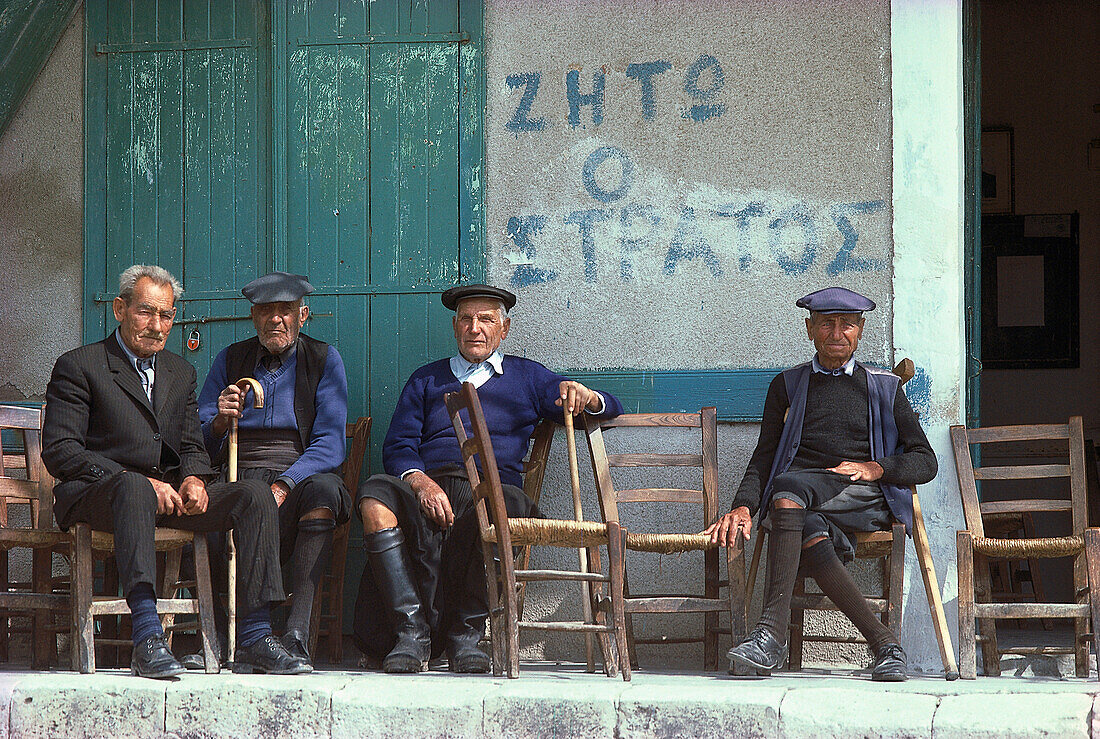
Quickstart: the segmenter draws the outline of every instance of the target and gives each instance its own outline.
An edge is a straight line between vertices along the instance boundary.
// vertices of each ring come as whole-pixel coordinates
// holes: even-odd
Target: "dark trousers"
[[[134,586],[145,582],[156,589],[156,572],[154,530],[157,526],[204,532],[235,530],[238,549],[238,574],[243,614],[285,598],[279,561],[279,534],[278,511],[268,485],[255,480],[232,483],[213,483],[206,485],[209,501],[206,513],[194,515],[158,515],[156,494],[149,480],[138,472],[123,471],[90,485],[79,500],[70,508],[61,526],[67,528],[77,522],[87,523],[94,529],[114,533],[115,555],[123,592],[128,595]]]

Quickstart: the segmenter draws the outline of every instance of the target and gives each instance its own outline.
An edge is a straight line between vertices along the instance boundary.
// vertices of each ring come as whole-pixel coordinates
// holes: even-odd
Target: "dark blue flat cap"
[[[877,306],[872,300],[856,292],[840,287],[829,287],[811,293],[797,300],[796,306],[813,312],[826,314],[849,313],[860,313],[874,310]]]
[[[245,285],[241,290],[242,294],[254,304],[259,304],[281,302],[293,302],[314,291],[314,287],[310,284],[305,276],[281,272],[274,272],[258,278]]]
[[[504,289],[482,284],[455,286],[442,293],[441,299],[444,306],[452,311],[457,309],[458,303],[462,300],[470,298],[483,298],[502,301],[507,311],[511,310],[517,302],[517,296]]]

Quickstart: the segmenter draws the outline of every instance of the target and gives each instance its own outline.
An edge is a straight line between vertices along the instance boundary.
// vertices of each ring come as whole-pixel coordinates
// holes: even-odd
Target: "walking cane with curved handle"
[[[237,599],[236,594],[236,549],[233,532],[229,530],[227,548],[228,572],[228,659],[232,664],[235,660],[236,622]],[[228,451],[227,455],[228,471],[227,478],[229,482],[236,482],[238,473],[238,418],[234,417],[230,419],[228,437]],[[241,391],[242,402],[247,398],[248,390],[252,390],[254,398],[253,407],[259,409],[264,407],[264,390],[256,379],[245,377],[234,383]]]

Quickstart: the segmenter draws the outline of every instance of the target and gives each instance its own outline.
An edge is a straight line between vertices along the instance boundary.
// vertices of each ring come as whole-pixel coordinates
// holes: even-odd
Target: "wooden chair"
[[[638,595],[626,592],[624,599],[630,655],[636,660],[636,644],[702,643],[704,647],[704,669],[718,669],[719,613],[730,613],[731,631],[735,643],[745,632],[744,552],[741,546],[726,549],[727,580],[720,580],[718,548],[708,537],[697,533],[719,518],[717,499],[717,421],[715,408],[709,406],[698,413],[624,414],[613,419],[601,421],[586,415],[586,431],[598,493],[604,502],[606,520],[619,521],[618,503],[686,503],[699,505],[702,513],[692,521],[683,521],[682,526],[693,533],[655,534],[628,533],[626,540],[627,550],[655,553],[703,552],[702,594]],[[607,454],[603,432],[619,428],[650,430],[651,436],[669,429],[700,429],[700,454],[627,453]],[[611,468],[685,468],[700,468],[701,488],[692,490],[672,488],[616,489],[612,481]],[[632,614],[704,613],[704,630],[702,636],[684,635],[636,638],[632,626]]]
[[[597,634],[603,654],[605,673],[613,678],[621,668],[623,680],[630,680],[630,667],[626,644],[622,575],[623,571],[624,533],[614,519],[604,523],[508,517],[490,437],[476,390],[472,384],[464,383],[460,393],[447,393],[445,398],[474,495],[489,597],[494,675],[505,673],[511,678],[519,677],[519,629],[533,629]],[[588,584],[595,615],[593,622],[539,622],[522,620],[519,615],[517,583],[534,581],[576,581]],[[516,569],[512,547],[526,545],[586,548],[595,566],[586,573],[572,571]],[[598,564],[598,548],[601,544],[607,547],[609,573],[603,575]],[[470,431],[466,429],[462,417],[464,410],[469,421]],[[608,597],[601,594],[604,582],[610,587]],[[478,470],[479,458],[484,475]],[[499,575],[495,560],[499,556]]]
[[[53,519],[53,479],[46,470],[41,458],[41,435],[43,412],[37,408],[0,406],[0,578],[5,582],[0,597],[0,642],[3,662],[8,660],[8,641],[10,633],[23,633],[29,636],[32,668],[44,668],[57,661],[56,633],[71,630],[71,606],[67,588],[56,582],[52,575],[53,553],[68,554],[72,537],[56,528]],[[13,581],[8,572],[8,552],[13,549],[30,551],[31,569],[29,580]],[[22,440],[18,454],[14,446],[4,449],[3,430]],[[10,515],[18,508],[25,508],[27,525],[15,526]],[[28,622],[27,626],[18,625],[13,621],[17,615]],[[8,473],[22,469],[22,479],[17,479]]]
[[[968,429],[962,425],[950,427],[955,462],[967,529],[957,533],[960,659],[962,678],[976,678],[976,642],[981,642],[985,673],[999,676],[1001,654],[1074,654],[1077,677],[1089,676],[1089,641],[1100,656],[1100,641],[1095,628],[1100,622],[1100,602],[1092,595],[1100,585],[1100,529],[1087,527],[1086,476],[1082,417],[1073,415],[1066,424],[991,427]],[[1072,558],[1074,603],[992,603],[989,559]],[[970,446],[1007,442],[1054,440],[1064,442],[1068,455],[1068,464],[974,466]],[[1073,618],[1075,638],[1072,646],[1036,646],[1004,648],[997,643],[996,619],[1041,619],[1046,618]],[[1064,536],[1023,539],[987,538],[985,516],[1011,514],[1015,512],[1068,512],[1072,524]],[[1069,478],[1069,496],[1056,499],[1023,498],[1008,500],[992,500],[987,485],[990,481],[1047,479]],[[978,481],[985,481],[979,492]]]
[[[315,594],[311,615],[309,651],[316,661],[319,656],[317,649],[319,641],[323,636],[329,662],[339,665],[343,660],[343,610],[344,580],[350,525],[350,521],[338,526],[334,533],[331,564]],[[343,480],[353,500],[360,481],[363,461],[368,447],[372,420],[370,416],[361,416],[353,423],[347,423],[345,437],[351,440],[342,469]]]
[[[529,454],[524,463],[523,489],[525,494],[536,505],[540,502],[543,483],[556,427],[554,422],[544,419],[536,427],[532,434]],[[527,582],[519,582],[519,592],[517,598],[517,616],[522,619],[524,607]],[[520,554],[518,560],[520,569],[528,569],[532,548],[529,544],[520,548]]]
[[[895,520],[889,531],[858,532],[854,535],[857,559],[878,559],[881,563],[882,591],[864,595],[872,612],[879,614],[883,624],[897,632],[901,622],[904,566],[905,527]],[[925,588],[925,594],[937,639],[946,680],[954,680],[959,677],[927,534],[916,486],[911,486],[913,509],[912,537]],[[796,581],[790,622],[788,668],[793,671],[801,671],[804,642],[855,644],[866,643],[862,637],[855,637],[805,634],[805,610],[839,611],[825,595],[805,592],[805,578],[799,577]],[[747,597],[751,597],[755,585],[765,535],[755,526],[757,533],[748,574]],[[915,368],[911,359],[903,359],[893,370],[901,379],[902,386],[915,374]]]

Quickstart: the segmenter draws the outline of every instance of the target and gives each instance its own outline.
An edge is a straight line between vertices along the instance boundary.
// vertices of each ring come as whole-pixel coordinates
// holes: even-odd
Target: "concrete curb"
[[[0,737],[79,737],[209,739],[220,737],[610,737],[621,739],[648,737],[922,737],[935,739],[1044,736],[1100,738],[1100,723],[1094,710],[1100,683],[1080,680],[997,678],[953,682],[924,678],[885,686],[854,676],[786,675],[763,679],[733,679],[723,675],[636,673],[631,683],[565,667],[526,668],[518,680],[433,672],[402,677],[360,672],[324,672],[295,677],[189,674],[168,683],[142,679],[114,669],[87,676],[70,673],[0,673]]]

